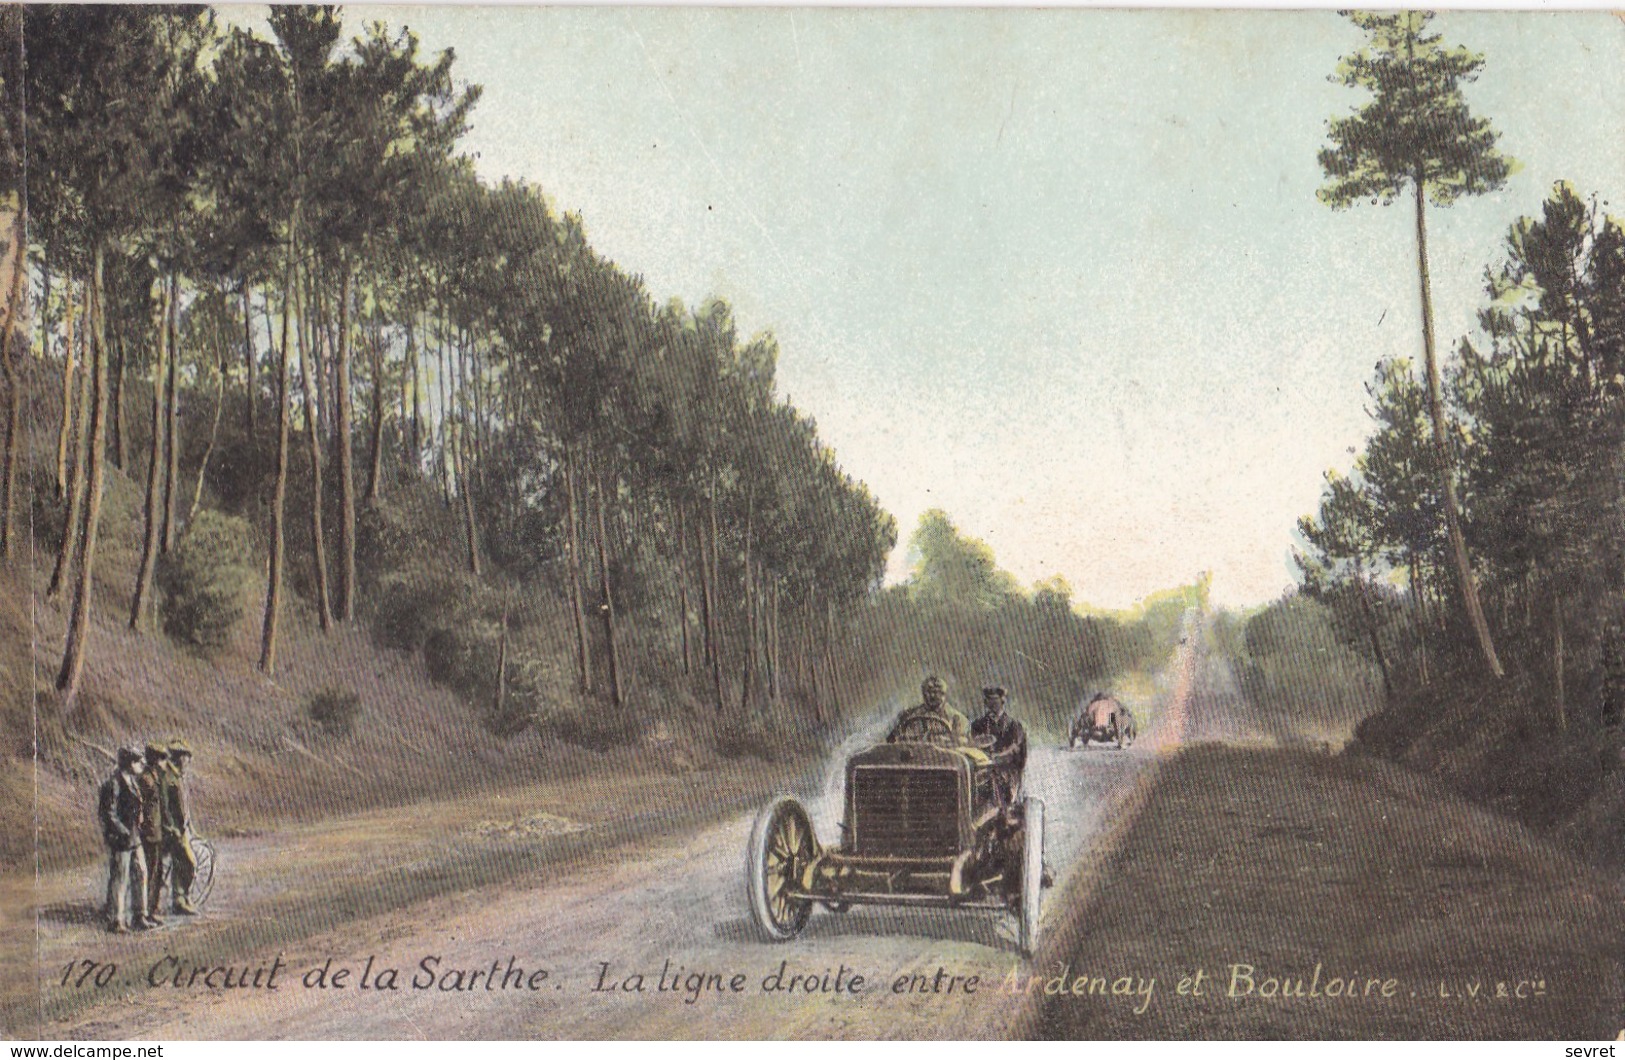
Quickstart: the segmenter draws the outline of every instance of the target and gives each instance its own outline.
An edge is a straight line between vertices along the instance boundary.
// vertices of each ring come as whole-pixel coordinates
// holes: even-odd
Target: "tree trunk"
[[[834,603],[830,600],[825,600],[825,632],[822,655],[825,664],[829,697],[832,711],[838,716],[842,710],[836,669],[835,646],[837,640]]]
[[[165,394],[166,423],[165,432],[165,450],[166,468],[163,483],[162,530],[160,537],[160,552],[167,556],[173,548],[176,530],[174,517],[175,497],[179,472],[178,362],[180,357],[178,319],[179,312],[180,288],[178,274],[172,274],[169,310],[166,320],[168,355]]]
[[[58,500],[67,497],[69,487],[68,470],[70,451],[70,439],[75,433],[74,426],[80,417],[76,416],[75,399],[76,391],[83,388],[76,386],[77,360],[73,340],[72,318],[73,306],[71,283],[65,301],[65,322],[66,340],[63,351],[62,395],[57,447],[55,489]],[[48,359],[50,353],[49,304],[50,298],[51,276],[47,265],[44,270],[43,289],[44,317],[45,323],[42,351]]]
[[[472,343],[471,333],[465,329],[459,329],[457,342],[453,350],[453,387],[459,415],[456,424],[457,432],[459,465],[457,472],[459,482],[467,481],[469,488],[466,492],[471,495],[479,472],[476,466],[477,416],[475,405],[475,390],[469,365]]]
[[[4,327],[0,331],[0,365],[4,366],[7,388],[7,415],[3,462],[0,472],[0,559],[10,561],[15,557],[17,534],[15,511],[19,491],[17,482],[20,465],[23,459],[22,400],[23,377],[22,358],[14,343],[16,321],[20,313],[23,294],[23,275],[26,267],[25,224],[22,211],[13,216],[11,228],[12,256],[10,282],[6,302]]]
[[[709,500],[710,534],[710,562],[708,576],[708,591],[711,603],[708,609],[709,637],[712,649],[711,664],[716,709],[719,714],[724,711],[724,695],[722,677],[722,654],[721,621],[719,613],[720,603],[717,590],[719,584],[718,561],[718,529],[715,496],[715,476],[713,472],[712,491]]]
[[[197,515],[206,478],[207,469],[218,440],[218,433],[223,411],[225,379],[228,371],[226,352],[222,346],[218,360],[215,408],[211,424],[211,428],[207,444],[199,465],[194,489],[187,516],[187,525],[191,525]]]
[[[294,246],[290,243],[285,275],[281,341],[276,350],[277,374],[276,384],[278,431],[272,503],[266,599],[264,611],[259,669],[267,675],[275,672],[276,640],[283,575],[286,501],[290,432],[290,404],[288,388],[289,331],[294,299]]]
[[[696,521],[695,546],[698,551],[701,604],[702,664],[708,668],[715,658],[715,648],[713,638],[711,583],[708,551],[703,521]]]
[[[584,581],[581,560],[580,520],[574,452],[566,449],[565,458],[565,478],[567,509],[569,569],[573,623],[576,635],[576,650],[580,692],[588,695],[593,689],[591,656],[584,610]]]
[[[1487,668],[1496,679],[1504,675],[1481,604],[1462,530],[1457,490],[1454,478],[1435,345],[1427,251],[1425,213],[1425,183],[1419,166],[1413,176],[1415,195],[1415,217],[1425,358],[1435,454],[1444,498],[1448,535],[1466,610]]]
[[[501,620],[497,666],[497,677],[492,708],[494,716],[501,718],[506,698],[506,667],[508,647],[508,609],[504,603]]]
[[[408,323],[407,348],[409,360],[411,387],[411,465],[414,471],[418,470],[422,456],[422,413],[421,402],[420,357],[416,342],[411,319]]]
[[[743,564],[743,598],[745,613],[745,627],[746,641],[743,654],[740,708],[743,713],[750,709],[754,682],[754,670],[757,647],[752,555],[751,557],[754,511],[754,489],[752,485],[747,495],[747,518],[745,528]]]
[[[268,281],[262,293],[263,318],[267,340],[267,351],[269,360],[274,358],[278,349],[276,330],[273,320],[272,307],[272,286]]]
[[[439,470],[443,499],[447,510],[451,507],[450,481],[452,456],[450,451],[451,393],[449,386],[449,369],[450,363],[449,340],[445,333],[445,312],[442,300],[441,331],[437,345],[436,370],[436,382],[440,400],[438,408]]]
[[[804,631],[803,640],[808,681],[811,691],[815,719],[821,723],[826,719],[819,688],[817,658],[818,654],[815,639],[813,609],[812,599],[809,591],[804,610]]]
[[[1413,617],[1418,641],[1419,675],[1421,684],[1426,688],[1431,682],[1428,636],[1428,616],[1425,589],[1419,575],[1419,562],[1414,553],[1410,556],[1409,579],[1412,599]]]
[[[780,657],[780,586],[776,578],[771,582],[768,634],[768,667],[769,697],[772,702],[778,702],[781,696]]]
[[[124,384],[128,362],[127,347],[124,335],[120,333],[111,338],[108,353],[111,358],[110,369],[112,376],[110,391],[109,423],[111,434],[111,460],[113,465],[123,471],[129,471],[131,464],[129,449],[130,443],[130,431],[125,428],[127,422]]]
[[[685,554],[687,545],[686,530],[683,507],[679,501],[677,508],[678,536],[678,546],[676,552],[679,595],[679,609],[683,671],[685,677],[692,674],[692,650],[689,629],[688,562]]]
[[[1375,660],[1379,667],[1383,682],[1385,702],[1393,703],[1394,692],[1389,667],[1381,644],[1377,620],[1367,594],[1363,574],[1357,570],[1354,579],[1357,594],[1366,622],[1367,632]]]
[[[409,313],[405,322],[406,344],[404,351],[396,411],[397,427],[397,456],[402,466],[412,466],[407,457],[407,448],[410,443],[410,432],[413,427],[412,423],[414,392],[416,381],[411,362],[413,354],[413,330],[412,317]]]
[[[244,393],[244,429],[248,451],[254,451],[257,431],[256,414],[257,403],[256,398],[256,359],[251,328],[251,299],[249,286],[245,280],[242,287],[243,335],[243,350],[245,374]]]
[[[466,426],[459,420],[451,425],[452,434],[449,443],[454,463],[453,471],[462,503],[464,521],[467,563],[469,572],[477,578],[481,573],[480,557],[472,485],[467,470],[467,459],[464,453]]]
[[[315,337],[307,307],[301,305],[296,329],[301,393],[303,398],[308,454],[311,467],[312,497],[310,507],[312,542],[312,555],[319,622],[322,632],[329,632],[334,624],[326,558],[323,514],[325,494],[320,425],[315,410],[315,392],[321,384],[313,368],[307,340],[313,345]]]
[[[317,427],[325,436],[336,431],[333,407],[332,364],[335,359],[331,336],[326,324],[327,304],[321,293],[323,288],[318,281],[318,275],[314,266],[308,266],[303,277],[301,289],[299,327],[309,343],[315,371],[311,389]],[[329,450],[336,450],[336,433]]]
[[[384,438],[383,430],[385,406],[383,386],[383,337],[375,331],[370,341],[370,362],[372,381],[372,420],[371,424],[369,469],[365,503],[370,506],[376,505],[380,497]],[[352,540],[352,567],[354,549]]]
[[[1555,711],[1557,727],[1560,733],[1567,730],[1565,683],[1564,613],[1562,592],[1553,592],[1553,654],[1555,681]]]
[[[69,476],[67,504],[62,529],[62,539],[46,594],[48,600],[57,597],[73,572],[80,542],[78,529],[81,520],[87,485],[86,467],[89,443],[90,404],[93,399],[93,385],[92,374],[87,368],[79,373],[79,397],[75,419],[75,448]],[[70,281],[69,292],[71,298],[73,288]]]
[[[486,405],[484,399],[478,349],[471,338],[465,349],[466,359],[466,376],[464,387],[469,396],[468,404],[470,429],[468,433],[468,462],[472,474],[476,476],[482,489],[485,482],[485,427]]]
[[[601,601],[601,611],[607,647],[607,662],[612,704],[619,709],[625,701],[618,654],[614,607],[608,570],[606,515],[608,499],[602,474],[594,470],[596,500],[597,546]]]
[[[164,392],[168,377],[167,362],[171,352],[167,347],[171,334],[167,326],[172,289],[167,284],[160,295],[157,320],[157,350],[152,369],[151,433],[145,490],[143,543],[128,621],[130,630],[141,630],[144,614],[152,603],[152,585],[162,526],[161,506],[163,485],[162,477],[167,467],[164,451],[166,425]]]
[[[95,249],[92,272],[91,307],[88,336],[93,377],[89,451],[86,466],[87,493],[81,523],[77,530],[81,538],[79,564],[67,630],[63,660],[56,681],[56,687],[63,696],[65,708],[73,703],[81,682],[94,576],[95,550],[103,490],[103,451],[105,447],[108,396],[103,287],[103,249],[99,244]],[[8,326],[5,336],[7,347],[11,336]]]
[[[354,483],[352,427],[353,411],[350,371],[350,325],[351,268],[346,262],[341,268],[337,343],[336,384],[337,453],[340,493],[340,553],[339,618],[348,622],[354,619],[356,569],[355,548],[356,497]]]

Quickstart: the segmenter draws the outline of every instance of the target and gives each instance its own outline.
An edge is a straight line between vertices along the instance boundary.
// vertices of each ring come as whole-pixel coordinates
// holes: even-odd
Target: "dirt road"
[[[762,765],[695,790],[689,778],[638,774],[356,815],[221,843],[225,873],[204,921],[116,939],[97,930],[88,900],[59,900],[85,880],[58,876],[38,937],[44,1038],[952,1037],[1607,1036],[1625,1021],[1618,888],[1530,833],[1394,766],[1297,747],[1267,746],[1221,661],[1202,653],[1194,630],[1157,683],[1155,724],[1132,750],[1033,748],[1026,785],[1047,804],[1046,858],[1058,879],[1046,897],[1040,954],[1020,959],[1010,918],[984,912],[818,911],[797,941],[762,943],[749,922],[743,858],[753,812],[785,778]],[[797,786],[821,836],[831,837],[840,808],[838,763],[876,735],[858,732]],[[1205,996],[1183,995],[1178,980],[1201,967],[1209,977]]]
[[[330,829],[317,841],[226,841],[221,861],[238,870],[223,877],[205,935],[194,924],[117,940],[95,933],[91,924],[62,925],[47,936],[40,989],[48,1000],[97,989],[94,976],[116,960],[106,993],[50,1027],[50,1036],[150,1038],[575,1037],[980,1037],[1010,1034],[1029,1007],[1024,996],[1002,989],[1012,972],[1024,978],[1030,966],[1017,952],[1013,919],[990,913],[855,909],[841,916],[819,910],[799,940],[777,945],[761,942],[751,926],[744,886],[744,852],[754,814],[745,813],[681,839],[639,844],[633,853],[593,868],[459,893],[355,918],[275,946],[254,943],[277,926],[264,918],[299,915],[274,895],[247,889],[241,877],[257,861],[295,859],[321,879],[345,857],[353,872],[410,870],[388,837],[424,827],[378,811],[349,822],[337,844]],[[1047,805],[1046,858],[1058,878],[1054,894],[1075,900],[1111,823],[1179,738],[1191,667],[1191,652],[1183,647],[1164,677],[1156,726],[1130,750],[1033,748],[1025,782]],[[874,735],[860,732],[830,756],[830,770],[801,790],[821,837],[831,837],[841,808],[837,764]],[[464,831],[447,837],[470,859],[496,855]],[[71,960],[99,963],[84,985],[60,983]],[[207,969],[217,968],[249,986],[211,989]],[[1051,928],[1062,910],[1052,899],[1043,916]],[[554,843],[590,842],[590,833],[554,837]]]
[[[748,919],[742,861],[752,817],[743,815],[674,846],[554,885],[511,887],[454,898],[359,921],[288,949],[278,990],[145,989],[113,1014],[93,1010],[70,1030],[92,1037],[114,1031],[137,1037],[423,1037],[964,1035],[997,1034],[1015,1015],[1013,1000],[993,991],[1000,979],[1019,964],[1011,923],[993,915],[854,910],[840,917],[820,912],[797,941],[775,947],[758,941]],[[1051,863],[1063,869],[1076,861],[1100,827],[1099,811],[1141,771],[1153,751],[1074,754],[1043,748],[1033,755],[1029,780],[1049,805]],[[509,958],[526,971],[547,970],[540,990],[475,990],[468,992],[414,989],[431,970],[509,968]],[[865,977],[857,994],[762,993],[761,983],[783,960],[792,975]],[[935,980],[939,966],[953,976],[982,978],[974,995],[900,995],[889,992],[895,976],[919,971]],[[695,972],[747,976],[745,994],[659,991],[663,968],[680,981]],[[353,968],[347,988],[307,989],[295,974],[325,963]],[[136,943],[124,963],[142,977],[183,935]],[[266,966],[274,956],[265,953],[187,953],[183,962]],[[399,968],[397,992],[360,988],[367,957],[375,956],[373,982],[383,967]],[[643,992],[619,988],[636,974],[644,975]]]

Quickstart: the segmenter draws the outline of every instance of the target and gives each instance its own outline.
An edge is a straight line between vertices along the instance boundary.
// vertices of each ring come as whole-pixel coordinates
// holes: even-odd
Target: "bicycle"
[[[190,833],[188,837],[195,863],[194,878],[187,897],[191,905],[199,911],[203,908],[212,891],[217,860],[215,848],[208,839]],[[163,880],[161,886],[170,886],[174,860],[165,858],[163,868]]]

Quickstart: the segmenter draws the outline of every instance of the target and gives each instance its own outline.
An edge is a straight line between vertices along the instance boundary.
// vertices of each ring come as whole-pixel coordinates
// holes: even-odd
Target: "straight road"
[[[181,931],[166,930],[112,941],[82,925],[64,925],[50,938],[40,988],[49,996],[94,987],[62,987],[63,969],[76,953],[104,962],[116,941],[123,996],[81,1011],[50,1033],[76,1037],[164,1038],[899,1037],[999,1037],[1018,1031],[1033,1012],[1027,996],[1004,989],[1012,974],[1023,980],[1041,963],[1020,958],[1013,919],[994,913],[856,908],[842,916],[817,910],[802,937],[783,945],[762,942],[749,922],[743,855],[755,814],[747,813],[685,837],[647,842],[598,867],[472,890],[360,917],[281,946],[234,945],[232,931],[212,931],[202,951]],[[1164,675],[1157,721],[1131,750],[1032,747],[1026,787],[1046,802],[1046,859],[1057,877],[1044,911],[1042,931],[1051,933],[1082,900],[1117,817],[1147,785],[1164,753],[1179,744],[1195,649],[1183,644]],[[343,856],[357,873],[369,871],[368,843],[427,827],[408,810],[369,813],[366,827],[329,830],[286,850],[267,838],[224,845],[222,863],[238,867],[273,856],[329,865]],[[802,792],[822,840],[833,837],[841,806],[840,767],[848,753],[875,738],[860,732],[831,754],[823,781]],[[229,867],[215,916],[251,925],[271,896],[233,893]],[[235,968],[248,987],[213,989],[188,978],[193,966]],[[468,858],[486,856],[477,841],[456,832]],[[279,958],[275,990],[265,986]],[[335,849],[336,836],[357,840]]]

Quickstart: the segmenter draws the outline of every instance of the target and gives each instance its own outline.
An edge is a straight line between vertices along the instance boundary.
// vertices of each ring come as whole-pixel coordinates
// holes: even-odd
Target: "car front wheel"
[[[806,924],[813,904],[808,899],[793,897],[790,892],[798,885],[801,871],[817,855],[817,844],[808,814],[794,797],[782,795],[772,801],[760,814],[753,828],[747,855],[748,895],[754,921],[765,936],[771,941],[787,941],[796,937]]]

